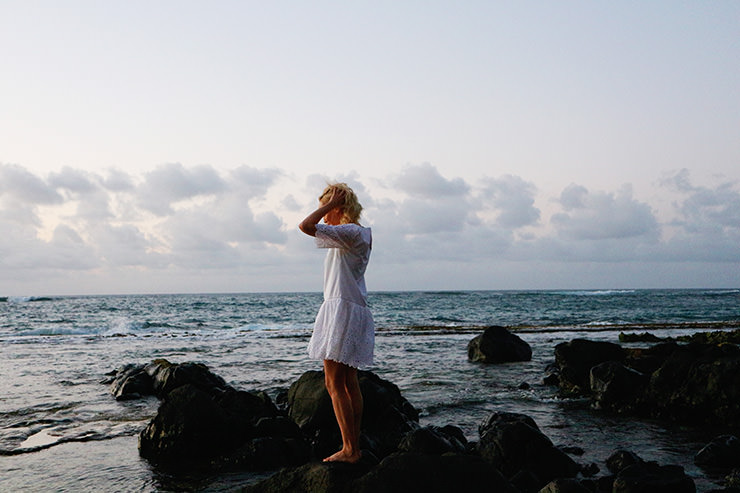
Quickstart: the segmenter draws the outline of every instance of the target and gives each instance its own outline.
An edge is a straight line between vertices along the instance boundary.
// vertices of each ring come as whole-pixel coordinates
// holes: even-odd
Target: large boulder
[[[627,450],[617,450],[606,461],[607,468],[614,474],[611,491],[615,493],[696,493],[694,480],[685,474],[683,467],[675,465],[659,465],[654,462],[648,462],[644,460],[635,453]]]
[[[733,435],[722,435],[715,438],[695,455],[694,462],[696,465],[707,468],[724,468],[729,469],[735,467],[740,467],[740,439]]]
[[[110,391],[117,400],[126,400],[139,398],[146,395],[155,395],[161,399],[165,397],[169,392],[183,385],[188,384],[205,391],[210,392],[216,389],[220,391],[233,390],[220,376],[214,374],[203,364],[190,362],[175,364],[171,363],[165,359],[157,359],[145,365],[128,364],[111,373],[113,377],[103,382],[110,384]]]
[[[661,465],[651,462],[641,462],[627,467],[618,473],[613,484],[612,493],[696,493],[696,487],[693,479],[685,474],[683,467],[676,465]]]
[[[178,387],[168,393],[161,404],[157,414],[139,435],[139,454],[155,463],[169,465],[194,462],[219,464],[226,463],[249,467],[279,466],[301,463],[309,460],[309,448],[296,425],[289,419],[279,416],[277,409],[266,394],[232,390],[210,393],[189,384]]]
[[[733,344],[712,345],[692,343],[684,346],[679,346],[667,358],[661,367],[652,373],[646,393],[646,399],[652,411],[650,415],[666,419],[699,424],[720,422],[730,426],[740,426],[740,380],[737,376],[740,372],[740,348]]]
[[[627,354],[620,345],[602,341],[592,341],[584,339],[575,339],[571,341],[558,344],[555,348],[555,360],[559,373],[559,386],[561,394],[568,396],[575,396],[588,395],[590,390],[590,369],[597,365],[609,361],[623,361]]]
[[[503,493],[513,493],[517,492],[495,467],[475,455],[456,454],[430,455],[407,453],[396,453],[387,457],[376,467],[353,482],[347,491],[354,493],[369,493],[386,492],[390,493],[427,492],[483,491]]]
[[[530,361],[532,357],[532,350],[528,343],[527,343],[518,336],[509,332],[506,328],[499,326],[490,326],[481,334],[472,339],[468,344],[468,359],[473,362],[492,363],[502,363],[507,362]]]
[[[539,489],[554,479],[564,477],[574,477],[580,470],[580,466],[562,451],[555,447],[548,437],[541,432],[533,419],[523,414],[498,412],[488,417],[479,427],[480,437],[478,451],[482,458],[494,466],[506,477],[510,479],[524,471],[535,476]]]
[[[286,468],[255,484],[244,487],[241,493],[304,493],[311,492],[334,493],[343,493],[351,491],[349,487],[353,481],[369,471],[369,466],[363,463],[355,464],[312,462],[298,467]]]
[[[361,447],[370,450],[375,456],[382,458],[395,451],[399,443],[406,433],[419,427],[418,423],[419,413],[402,395],[396,385],[368,371],[360,371],[358,375],[364,404],[361,428]],[[315,455],[319,457],[327,456],[341,448],[341,437],[329,395],[325,387],[323,371],[308,371],[292,384],[288,392],[288,414],[311,441]]]
[[[648,377],[637,371],[627,367],[616,361],[607,361],[591,368],[590,375],[590,389],[592,397],[592,408],[614,410],[622,412],[634,410],[648,381]]]
[[[447,453],[465,453],[468,443],[463,433],[459,428],[449,425],[444,427],[430,426],[421,428],[408,432],[399,443],[398,451],[421,454],[441,455]]]

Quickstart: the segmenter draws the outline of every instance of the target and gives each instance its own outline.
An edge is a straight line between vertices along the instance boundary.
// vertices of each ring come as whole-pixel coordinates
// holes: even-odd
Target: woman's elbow
[[[316,230],[316,225],[312,223],[304,221],[303,221],[298,226],[301,231],[306,234],[311,236],[315,236]]]

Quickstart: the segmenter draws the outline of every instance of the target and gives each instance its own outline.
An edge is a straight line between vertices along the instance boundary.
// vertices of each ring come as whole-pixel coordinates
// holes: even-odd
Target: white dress
[[[316,245],[320,248],[328,248],[324,266],[324,300],[317,315],[312,336],[308,346],[309,356],[314,359],[327,359],[339,362],[355,368],[372,365],[374,346],[374,324],[371,313],[367,305],[367,295],[364,277],[372,246],[372,238],[371,229],[355,224],[346,224],[334,226],[321,223],[316,226]]]

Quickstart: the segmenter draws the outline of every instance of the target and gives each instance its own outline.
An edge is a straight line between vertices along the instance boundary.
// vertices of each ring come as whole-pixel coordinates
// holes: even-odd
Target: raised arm
[[[344,203],[346,193],[342,190],[335,189],[327,202],[308,215],[299,225],[299,229],[306,234],[314,237],[316,233],[316,226],[327,213],[338,207],[341,207]]]

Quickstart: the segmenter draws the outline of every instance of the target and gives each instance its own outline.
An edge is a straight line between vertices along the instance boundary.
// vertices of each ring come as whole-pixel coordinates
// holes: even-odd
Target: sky
[[[100,1],[2,0],[0,10],[0,296],[140,293],[321,291],[323,252],[296,228],[328,181],[349,182],[365,207],[361,223],[373,228],[374,250],[366,278],[369,290],[739,288],[740,272],[740,2],[734,1],[382,1]]]

